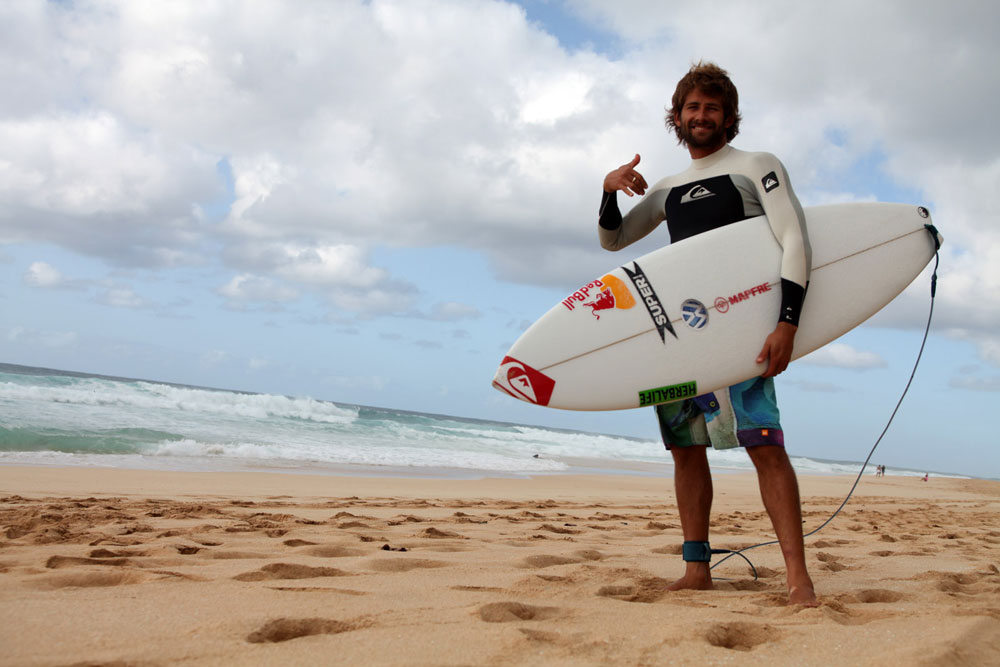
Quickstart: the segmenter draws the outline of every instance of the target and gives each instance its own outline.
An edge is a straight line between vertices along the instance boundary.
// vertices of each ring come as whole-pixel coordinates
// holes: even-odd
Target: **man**
[[[651,188],[637,170],[640,156],[606,175],[599,224],[601,246],[616,251],[641,238],[665,221],[673,243],[717,227],[765,214],[783,251],[781,266],[782,303],[774,331],[766,337],[756,361],[762,368],[761,376],[706,396],[655,406],[663,441],[674,460],[676,493],[684,540],[685,573],[668,590],[711,589],[709,523],[713,491],[706,450],[710,444],[718,448],[744,446],[757,471],[762,498],[779,540],[786,566],[789,604],[813,606],[818,604],[805,562],[799,493],[795,473],[785,451],[772,378],[784,371],[789,362],[809,275],[811,256],[802,209],[791,188],[784,167],[772,154],[743,152],[728,145],[739,131],[738,94],[727,73],[712,63],[698,63],[679,81],[665,122],[691,154],[692,164],[682,173],[662,179]],[[623,219],[617,204],[617,191],[644,196]]]

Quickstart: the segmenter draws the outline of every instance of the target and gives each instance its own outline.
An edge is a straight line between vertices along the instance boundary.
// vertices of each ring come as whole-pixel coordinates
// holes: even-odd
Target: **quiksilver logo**
[[[713,196],[715,194],[700,184],[694,186],[687,193],[683,195],[680,201],[681,204]]]
[[[777,178],[776,173],[773,171],[763,177],[762,182],[765,192],[770,192],[780,186]]]

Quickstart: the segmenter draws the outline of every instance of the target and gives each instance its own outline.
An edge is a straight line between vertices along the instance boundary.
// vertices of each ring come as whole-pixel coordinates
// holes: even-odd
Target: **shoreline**
[[[0,466],[107,470],[111,469],[189,473],[253,472],[257,473],[343,477],[403,478],[455,480],[464,479],[507,478],[522,479],[536,477],[571,475],[598,475],[673,478],[673,465],[668,453],[659,461],[636,459],[617,459],[576,456],[538,456],[539,461],[548,461],[564,467],[550,470],[505,470],[462,467],[370,464],[277,460],[255,461],[246,459],[198,457],[52,453],[48,456],[19,456],[14,451],[0,457]],[[792,462],[798,475],[857,477],[862,468],[862,462],[811,459],[792,455]],[[977,477],[956,473],[890,468],[886,476],[903,478],[922,477],[925,471],[935,479],[981,479],[987,481],[1000,481],[991,478]],[[713,460],[710,451],[710,462],[713,474],[727,475],[754,472],[748,461],[745,465],[734,465],[728,461]],[[815,470],[812,466],[814,462],[846,469]],[[868,464],[863,476],[874,476],[874,464]]]
[[[841,514],[807,543],[807,561],[822,604],[816,608],[787,607],[781,550],[770,546],[749,552],[760,579],[734,558],[720,567],[714,591],[665,592],[666,585],[682,573],[681,537],[671,479],[638,475],[548,475],[455,479],[308,475],[267,472],[184,472],[71,467],[0,465],[0,664],[312,664],[330,661],[385,665],[600,665],[677,664],[826,665],[834,653],[844,664],[883,665],[889,663],[992,665],[1000,658],[1000,481],[866,476]],[[716,475],[712,545],[739,549],[771,538],[753,472]],[[831,515],[855,479],[847,475],[799,475],[805,529],[810,530]]]

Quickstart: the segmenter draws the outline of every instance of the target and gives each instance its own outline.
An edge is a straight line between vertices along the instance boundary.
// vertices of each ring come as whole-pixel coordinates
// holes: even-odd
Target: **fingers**
[[[646,180],[639,172],[635,171],[634,167],[639,161],[638,153],[631,163],[624,165],[620,168],[620,177],[621,189],[632,197],[632,193],[643,195],[648,187]]]
[[[786,370],[790,360],[790,350],[786,351],[774,345],[768,339],[756,360],[756,364],[768,364],[765,370],[760,376],[766,378],[777,376]]]
[[[605,191],[611,191],[618,190],[623,192],[630,197],[636,194],[644,195],[648,187],[646,180],[639,172],[635,171],[635,166],[640,162],[640,157],[637,153],[630,162],[623,165],[614,171],[608,174],[605,180]]]
[[[638,190],[640,195],[646,190],[648,186],[644,178],[640,173],[633,170],[629,175],[632,184],[632,188]]]
[[[790,363],[794,345],[794,340],[797,327],[786,323],[779,323],[771,334],[766,338],[760,353],[755,362],[759,364],[767,363],[767,367],[760,377],[774,377],[785,371]]]

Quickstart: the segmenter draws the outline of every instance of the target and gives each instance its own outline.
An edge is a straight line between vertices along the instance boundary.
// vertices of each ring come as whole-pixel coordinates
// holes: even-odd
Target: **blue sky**
[[[889,465],[1000,476],[996,431],[986,427],[1000,397],[1000,226],[991,197],[1000,178],[1000,87],[995,27],[1000,10],[974,1],[947,8],[929,2],[717,3],[710,21],[694,6],[664,8],[660,2],[455,1],[343,2],[332,3],[21,2],[0,8],[0,227],[0,361],[655,438],[651,412],[573,413],[542,409],[511,400],[489,386],[496,366],[521,331],[574,288],[628,259],[602,251],[596,241],[596,212],[603,174],[640,152],[647,180],[683,169],[688,158],[662,126],[662,114],[676,81],[696,59],[713,59],[729,70],[740,90],[744,120],[737,147],[774,152],[784,161],[803,204],[880,200],[925,204],[945,237],[934,329],[909,396],[875,458]],[[909,376],[930,301],[926,274],[882,313],[825,350],[793,364],[777,383],[790,452],[824,458],[861,460],[878,436]],[[667,241],[664,229],[623,252],[636,257]]]

